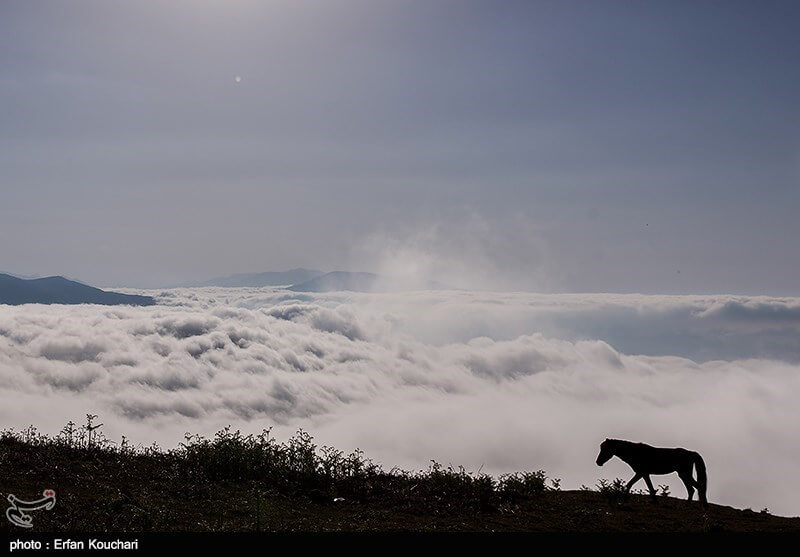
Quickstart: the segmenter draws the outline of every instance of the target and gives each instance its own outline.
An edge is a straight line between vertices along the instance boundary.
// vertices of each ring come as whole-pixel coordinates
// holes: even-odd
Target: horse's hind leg
[[[645,474],[643,476],[645,483],[646,483],[650,493],[651,497],[654,501],[657,501],[656,495],[656,491],[654,488],[649,475]]]
[[[691,470],[688,474],[684,471],[683,471],[678,475],[685,485],[688,495],[687,500],[690,501],[693,499],[694,491],[695,491],[694,487],[696,483],[691,474]]]

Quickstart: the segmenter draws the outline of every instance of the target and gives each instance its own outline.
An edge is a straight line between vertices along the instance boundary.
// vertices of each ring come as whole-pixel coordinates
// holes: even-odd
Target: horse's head
[[[600,446],[600,452],[596,460],[596,464],[599,466],[602,466],[609,460],[614,456],[614,442],[610,439],[606,439]]]

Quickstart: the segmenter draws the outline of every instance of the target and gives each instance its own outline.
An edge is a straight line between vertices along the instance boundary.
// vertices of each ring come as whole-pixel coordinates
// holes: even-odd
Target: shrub
[[[515,502],[525,498],[536,497],[547,491],[546,476],[543,470],[539,470],[534,472],[518,472],[501,476],[499,480],[498,492],[501,500],[506,501]]]
[[[612,482],[601,478],[596,485],[598,492],[609,501],[613,503],[619,503],[627,499],[629,495],[625,481],[619,478],[615,478]]]

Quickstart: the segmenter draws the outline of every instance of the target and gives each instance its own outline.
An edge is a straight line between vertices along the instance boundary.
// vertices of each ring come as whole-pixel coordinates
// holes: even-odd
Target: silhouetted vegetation
[[[609,502],[617,504],[627,500],[631,496],[626,487],[626,482],[619,478],[615,478],[612,482],[605,479],[600,479],[596,485],[597,491]]]
[[[99,530],[135,531],[162,530],[220,531],[225,530],[533,530],[546,531],[624,529],[617,507],[640,509],[642,518],[654,512],[641,496],[624,493],[623,480],[599,481],[596,491],[561,492],[559,479],[548,479],[542,470],[509,474],[498,477],[432,462],[424,471],[385,470],[357,450],[347,454],[332,447],[318,446],[307,432],[301,430],[283,443],[268,430],[250,436],[226,427],[210,439],[188,434],[178,448],[134,447],[124,438],[117,444],[104,437],[95,415],[89,415],[81,427],[70,421],[57,436],[45,436],[32,427],[22,431],[5,430],[0,435],[0,489],[5,497],[9,492],[21,497],[35,497],[44,487],[56,489],[58,503],[52,511],[38,513],[35,519],[36,530],[74,531]],[[690,529],[710,529],[709,515],[681,501],[680,512],[693,511]],[[751,513],[750,521],[786,521],[763,513]],[[800,521],[790,522],[796,530]]]

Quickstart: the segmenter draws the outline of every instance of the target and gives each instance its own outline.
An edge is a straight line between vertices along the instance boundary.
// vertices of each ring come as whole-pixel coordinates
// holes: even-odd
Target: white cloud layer
[[[800,419],[800,299],[723,296],[564,295],[469,292],[423,292],[396,294],[303,294],[274,289],[183,289],[155,293],[162,305],[144,308],[87,306],[0,306],[0,424],[17,427],[34,424],[51,433],[88,412],[99,413],[112,440],[124,434],[138,442],[175,446],[187,431],[209,434],[228,424],[251,433],[275,424],[281,437],[302,426],[323,442],[344,449],[361,448],[385,465],[420,469],[431,459],[491,472],[543,468],[569,488],[594,484],[598,477],[630,476],[627,466],[615,460],[600,469],[593,464],[599,442],[610,436],[699,450],[708,463],[711,501],[798,515],[800,444],[794,431]],[[676,479],[657,478],[679,496],[684,490]]]

